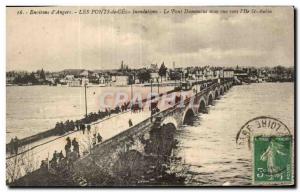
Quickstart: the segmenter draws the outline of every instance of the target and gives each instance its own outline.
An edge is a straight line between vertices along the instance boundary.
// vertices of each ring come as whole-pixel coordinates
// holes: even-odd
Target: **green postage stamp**
[[[287,184],[292,183],[293,179],[292,170],[293,172],[292,163],[293,158],[292,141],[292,136],[255,136],[253,144],[254,146],[253,155],[253,165],[254,163],[253,172],[253,180],[254,184],[278,184],[283,183]]]

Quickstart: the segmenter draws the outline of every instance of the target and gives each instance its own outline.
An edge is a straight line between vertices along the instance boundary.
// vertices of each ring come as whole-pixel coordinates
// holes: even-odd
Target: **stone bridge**
[[[89,181],[97,179],[99,180],[91,183],[93,185],[105,182],[104,181],[99,181],[100,178],[115,177],[114,176],[120,177],[123,175],[124,179],[130,175],[139,174],[139,170],[144,166],[145,158],[151,156],[157,156],[168,153],[171,153],[172,139],[174,131],[180,128],[182,124],[189,124],[193,116],[194,116],[200,113],[208,113],[207,107],[214,104],[214,100],[218,99],[229,90],[232,85],[232,80],[227,80],[220,83],[214,83],[189,97],[184,99],[173,106],[158,113],[127,130],[102,143],[95,146],[91,151],[91,152],[74,163],[74,171],[76,175]]]

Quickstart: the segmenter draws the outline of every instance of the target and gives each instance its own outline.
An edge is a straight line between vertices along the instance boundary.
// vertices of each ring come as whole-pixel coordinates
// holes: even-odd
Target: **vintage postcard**
[[[296,76],[294,54],[294,19],[295,9],[291,6],[212,6],[109,6],[71,6],[6,6],[6,182],[9,187],[140,187],[166,186],[195,187],[213,186],[217,187],[234,186],[262,187],[295,186],[295,81]]]

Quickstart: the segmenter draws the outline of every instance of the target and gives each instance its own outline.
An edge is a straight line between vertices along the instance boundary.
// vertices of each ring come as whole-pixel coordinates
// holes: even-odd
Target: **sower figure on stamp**
[[[279,171],[279,167],[276,165],[275,160],[277,155],[281,155],[285,156],[286,154],[281,151],[282,150],[284,146],[278,143],[271,137],[270,139],[270,143],[266,151],[261,155],[260,159],[263,161],[267,161],[267,166],[269,174],[270,173],[277,173]]]

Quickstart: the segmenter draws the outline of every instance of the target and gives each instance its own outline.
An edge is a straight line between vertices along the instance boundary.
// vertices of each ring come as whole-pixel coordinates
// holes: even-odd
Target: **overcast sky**
[[[119,68],[122,60],[132,68],[148,66],[152,63],[162,64],[163,60],[168,67],[172,67],[173,60],[177,67],[210,65],[215,66],[256,66],[256,67],[281,65],[286,66],[294,66],[294,39],[293,10],[290,6],[284,8],[272,8],[272,14],[247,14],[227,15],[221,14],[153,15],[67,15],[63,16],[43,15],[16,15],[17,8],[7,8],[7,29],[6,33],[7,39],[7,70],[26,70],[30,71],[43,68],[50,71],[74,68],[95,69],[106,69]],[[37,10],[43,10],[47,8],[27,8]],[[72,8],[73,12],[80,8]],[[69,10],[71,8],[59,8]],[[55,8],[48,8],[50,10]]]

